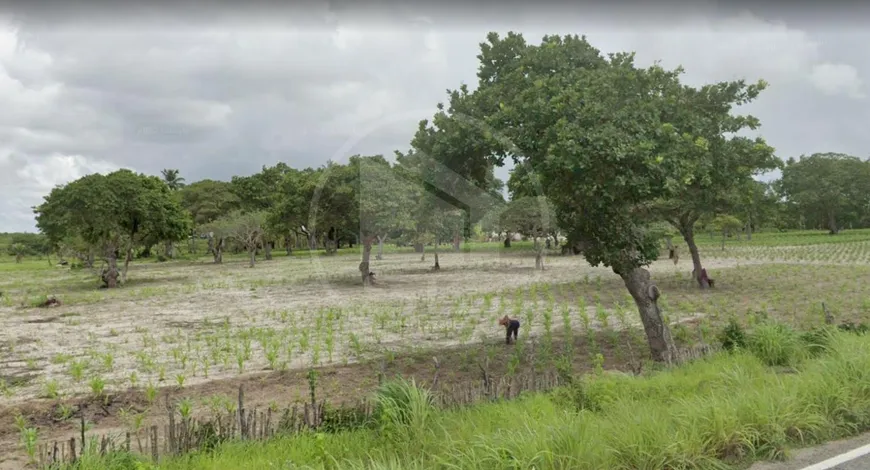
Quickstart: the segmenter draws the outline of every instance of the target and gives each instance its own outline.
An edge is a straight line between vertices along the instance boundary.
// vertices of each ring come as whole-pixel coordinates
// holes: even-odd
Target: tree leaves
[[[779,186],[786,199],[795,205],[816,223],[827,227],[833,232],[837,232],[842,224],[860,219],[860,215],[870,203],[870,163],[853,156],[835,153],[819,153],[803,157],[798,160],[790,159],[783,169],[783,174]]]
[[[66,238],[79,236],[86,242],[99,248],[119,248],[123,237],[133,244],[149,235],[168,240],[178,240],[187,236],[187,216],[167,185],[157,177],[134,173],[123,168],[107,175],[91,174],[52,190],[41,205],[34,209],[38,227],[56,245]]]

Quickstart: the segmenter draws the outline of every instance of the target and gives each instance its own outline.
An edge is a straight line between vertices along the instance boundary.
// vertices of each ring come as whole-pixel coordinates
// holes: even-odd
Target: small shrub
[[[747,345],[747,336],[742,326],[733,318],[731,318],[727,326],[719,333],[719,340],[723,349],[727,351],[732,351],[736,349],[744,349]]]
[[[827,352],[829,349],[835,331],[828,327],[823,327],[821,328],[814,328],[801,334],[800,339],[803,346],[811,357],[816,357]]]
[[[612,377],[585,376],[570,385],[556,389],[551,397],[556,404],[573,408],[578,411],[585,410],[595,412],[600,412],[617,401],[620,397],[620,382]]]
[[[434,398],[429,391],[418,386],[413,379],[409,381],[400,379],[384,382],[376,392],[377,405],[374,411],[383,432],[393,433],[406,439],[412,439],[426,430],[435,413]]]
[[[800,362],[807,352],[802,346],[799,335],[790,327],[781,323],[773,322],[764,322],[756,327],[749,336],[747,344],[749,350],[764,363],[769,366],[790,366]]]

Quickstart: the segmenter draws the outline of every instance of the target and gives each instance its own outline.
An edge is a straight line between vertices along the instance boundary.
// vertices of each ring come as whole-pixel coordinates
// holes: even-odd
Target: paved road
[[[748,470],[870,470],[870,433],[845,440],[831,442],[822,446],[794,450],[790,452],[788,461],[775,463],[757,463]]]

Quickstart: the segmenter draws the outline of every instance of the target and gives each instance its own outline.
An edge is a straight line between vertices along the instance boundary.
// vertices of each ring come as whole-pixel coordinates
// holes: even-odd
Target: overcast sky
[[[106,172],[123,167],[157,175],[162,168],[177,168],[189,183],[202,178],[227,179],[236,174],[250,174],[281,161],[295,167],[318,166],[330,158],[340,161],[353,154],[386,154],[406,149],[419,119],[430,117],[447,89],[476,82],[478,45],[489,31],[521,31],[531,43],[548,33],[586,34],[590,42],[604,52],[635,51],[642,65],[659,59],[666,67],[685,66],[685,80],[694,84],[738,78],[767,80],[772,85],[748,110],[762,120],[761,132],[782,158],[824,151],[842,152],[864,157],[870,154],[866,78],[870,72],[870,33],[861,32],[854,10],[836,18],[798,6],[789,11],[760,10],[733,4],[727,9],[692,1],[692,7],[652,3],[654,10],[628,4],[618,9],[581,5],[575,8],[516,4],[497,12],[450,3],[400,7],[365,3],[354,11],[341,1],[280,9],[271,5],[239,2],[232,8],[214,4],[148,7],[148,1],[134,10],[103,12],[98,4],[33,2],[0,7],[0,231],[35,231],[32,209],[52,187],[93,172]]]

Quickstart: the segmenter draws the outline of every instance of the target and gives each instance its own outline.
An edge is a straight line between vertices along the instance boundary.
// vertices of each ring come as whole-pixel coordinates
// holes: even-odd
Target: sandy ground
[[[184,266],[162,265],[130,270],[130,280],[147,281],[149,296],[135,291],[129,300],[108,291],[101,302],[42,309],[0,308],[0,344],[3,348],[2,375],[27,382],[3,400],[7,404],[21,403],[45,393],[51,381],[63,395],[92,393],[91,380],[103,381],[106,391],[131,386],[130,373],[135,371],[138,384],[177,385],[181,374],[185,386],[271,368],[266,349],[276,350],[275,368],[309,367],[316,344],[320,344],[320,364],[348,362],[358,359],[362,352],[446,347],[499,335],[495,320],[502,314],[517,315],[514,292],[535,283],[562,284],[582,281],[586,276],[616,277],[609,269],[591,267],[580,258],[550,257],[545,272],[533,270],[533,259],[499,257],[493,254],[449,254],[440,255],[441,271],[429,272],[430,261],[420,263],[418,255],[392,254],[373,266],[379,285],[365,290],[360,287],[353,260],[346,257],[319,259],[276,259],[249,269],[241,263]],[[576,327],[581,323],[577,305],[557,305],[553,323],[561,324],[561,311],[567,308]],[[734,260],[715,260],[707,264],[708,269],[735,266]],[[652,265],[651,272],[676,269],[671,263],[662,262]],[[544,306],[522,299],[522,313]],[[597,325],[594,306],[587,306],[592,326]],[[540,321],[532,322],[533,334],[543,329]],[[77,379],[72,371],[77,367],[84,369]],[[489,308],[484,305],[486,294],[492,295]],[[238,364],[239,354],[246,356],[241,369]],[[332,343],[332,361],[328,356],[330,334]],[[628,315],[628,321],[637,324],[636,315]],[[208,378],[205,372],[204,362],[209,362]],[[349,337],[354,332],[357,344]]]

